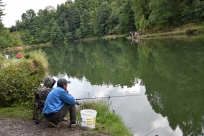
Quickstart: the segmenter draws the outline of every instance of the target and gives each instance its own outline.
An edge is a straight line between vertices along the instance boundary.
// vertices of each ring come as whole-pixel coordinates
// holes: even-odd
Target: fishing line
[[[168,122],[165,123],[157,128],[153,130],[144,136],[147,136],[158,129],[166,125],[167,123]]]
[[[116,97],[120,98],[118,97],[124,97],[137,96],[144,96],[146,94],[142,94],[138,95],[130,95],[116,96],[111,96],[101,97],[87,98],[79,98],[74,100],[79,100],[92,99],[98,99],[109,98],[107,99],[114,98],[118,98]]]

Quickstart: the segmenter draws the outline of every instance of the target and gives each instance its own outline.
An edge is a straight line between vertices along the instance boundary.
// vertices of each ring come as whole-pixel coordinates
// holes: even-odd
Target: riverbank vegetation
[[[110,108],[110,104],[106,101],[100,100],[96,101],[83,101],[80,106],[78,110],[85,109],[93,109],[97,111],[96,124],[96,129],[95,129],[97,132],[104,133],[108,134],[112,136],[130,136],[132,135],[130,131],[131,130],[127,128],[122,121],[122,120],[119,116],[119,115],[113,113]],[[80,115],[79,118],[80,120]]]
[[[24,58],[18,59],[19,60],[6,59],[1,54],[0,57],[1,68],[0,73],[0,118],[15,118],[30,119],[32,118],[33,110],[34,91],[39,87],[40,83],[44,77],[48,67],[48,64],[45,53],[40,50],[24,54]],[[83,101],[77,111],[77,118],[80,122],[81,117],[80,116],[80,109],[93,109],[97,111],[96,125],[96,129],[89,131],[92,132],[101,133],[109,135],[121,135],[132,136],[130,129],[126,128],[119,115],[113,113],[110,108],[109,104],[105,101]]]
[[[21,20],[17,20],[15,25],[9,28],[10,32],[14,32],[18,31],[22,33],[22,40],[27,44],[34,44],[45,43],[50,41],[54,44],[85,38],[96,37],[101,37],[107,35],[111,35],[115,34],[117,35],[124,34],[128,35],[130,31],[141,31],[145,34],[160,32],[170,31],[190,23],[190,27],[192,23],[196,26],[203,26],[204,14],[204,1],[202,0],[189,1],[185,0],[176,0],[172,1],[168,0],[151,1],[147,0],[109,0],[105,1],[97,0],[76,0],[73,2],[72,0],[68,0],[63,3],[58,5],[56,9],[53,7],[49,6],[44,9],[40,9],[37,13],[32,9],[28,9],[25,13],[22,13]]]
[[[117,136],[130,136],[132,135],[130,129],[126,128],[126,127],[122,121],[122,120],[118,115],[113,113],[110,109],[107,102],[105,101],[100,101],[85,101],[81,103],[77,110],[77,118],[80,122],[81,119],[80,112],[81,109],[93,109],[97,111],[96,124],[95,129],[92,130],[88,130],[91,132],[96,131],[94,132],[101,133],[106,135]],[[27,108],[23,106],[16,105],[16,106],[4,108],[0,108],[0,117],[8,117],[17,118],[30,119],[32,118],[32,114],[33,112],[31,108]],[[69,115],[66,116],[69,118]]]
[[[45,53],[40,50],[36,51],[24,54],[24,58],[12,60],[13,59],[6,59],[0,55],[1,62],[0,77],[0,99],[1,103],[0,105],[7,106],[11,106],[14,104],[30,104],[34,97],[33,93],[40,84],[40,83],[45,76],[48,69],[48,63],[46,59]]]

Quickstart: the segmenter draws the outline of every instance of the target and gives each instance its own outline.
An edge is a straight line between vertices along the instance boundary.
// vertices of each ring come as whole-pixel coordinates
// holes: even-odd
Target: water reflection
[[[104,41],[93,41],[85,43],[76,43],[63,46],[42,49],[48,54],[48,58],[50,65],[50,74],[56,76],[64,73],[72,82],[69,86],[70,93],[71,93],[77,98],[92,97],[121,96],[125,95],[146,94],[141,96],[121,97],[113,97],[109,100],[112,101],[112,107],[122,118],[127,126],[138,136],[142,136],[147,135],[151,136],[160,135],[170,136],[195,135],[202,132],[204,127],[204,112],[203,108],[204,84],[203,86],[204,72],[203,70],[204,66],[204,41],[200,39],[193,40],[187,39],[189,41],[171,39],[161,40],[143,41],[142,43],[132,44],[128,41],[124,40]]]

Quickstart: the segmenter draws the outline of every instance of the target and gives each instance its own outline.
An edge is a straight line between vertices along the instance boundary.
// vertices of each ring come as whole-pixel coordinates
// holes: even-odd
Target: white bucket
[[[95,110],[89,109],[85,109],[80,111],[81,117],[81,127],[82,127],[86,129],[91,129],[95,128],[96,121],[96,117],[97,113]]]

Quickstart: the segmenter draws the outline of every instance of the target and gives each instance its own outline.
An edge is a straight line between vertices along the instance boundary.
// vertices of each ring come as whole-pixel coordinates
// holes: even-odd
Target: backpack
[[[49,93],[52,89],[45,86],[41,86],[43,87],[38,88],[37,92],[38,91],[37,93],[39,97],[38,100],[38,102],[39,106],[43,107],[44,105],[44,103]]]
[[[44,79],[43,86],[39,87],[36,92],[37,93],[39,98],[38,97],[38,102],[39,106],[42,106],[43,108],[44,104],[45,100],[46,100],[47,96],[52,89],[52,88],[56,82],[52,77],[48,76]]]

